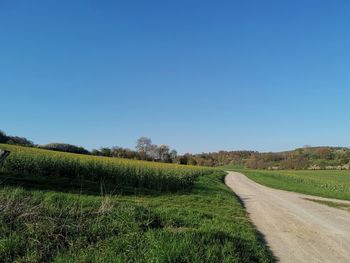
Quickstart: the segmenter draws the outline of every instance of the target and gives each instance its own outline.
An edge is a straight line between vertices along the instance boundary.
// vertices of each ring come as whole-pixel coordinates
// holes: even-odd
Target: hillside
[[[254,169],[297,169],[295,170],[308,169],[318,170],[325,169],[343,169],[347,170],[350,169],[350,149],[345,147],[304,147],[289,151],[279,152],[270,152],[262,153],[254,151],[221,151],[212,153],[192,154],[188,154],[185,156],[187,161],[186,163],[198,165],[215,166],[220,166],[229,165],[237,167],[244,167]]]

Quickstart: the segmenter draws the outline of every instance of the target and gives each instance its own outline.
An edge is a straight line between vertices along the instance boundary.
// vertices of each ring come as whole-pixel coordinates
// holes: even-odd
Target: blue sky
[[[150,136],[156,144],[166,143],[180,152],[194,152],[241,149],[265,151],[278,151],[308,145],[333,145],[350,146],[350,0],[227,1],[86,1],[20,1],[0,0],[0,128],[9,134],[24,136],[40,144],[51,142],[65,142],[92,148],[116,145],[133,148],[137,137]]]

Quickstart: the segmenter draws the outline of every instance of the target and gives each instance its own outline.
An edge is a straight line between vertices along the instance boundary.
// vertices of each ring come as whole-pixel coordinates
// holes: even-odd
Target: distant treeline
[[[224,151],[196,154],[187,153],[183,155],[178,155],[176,150],[171,150],[169,146],[164,144],[160,145],[153,144],[151,139],[146,137],[139,138],[136,142],[135,150],[116,146],[112,147],[104,147],[90,151],[82,147],[63,143],[52,143],[44,145],[36,145],[31,141],[23,137],[13,136],[9,136],[0,130],[0,143],[12,144],[73,153],[122,158],[130,159],[182,164],[187,165],[212,166],[210,167],[229,165],[254,169],[294,169],[298,170],[305,169],[350,169],[350,149],[343,147],[313,147],[307,146],[293,150],[293,151],[261,153],[256,151]]]
[[[253,151],[222,151],[213,153],[193,154],[187,154],[179,158],[187,160],[183,163],[189,163],[195,165],[218,166],[229,165],[254,169],[271,169],[275,170],[282,169],[296,169],[294,170],[311,169],[317,170],[320,169],[346,169],[346,170],[350,169],[350,149],[343,147],[316,147],[305,146],[305,147],[296,149],[292,151],[288,151],[275,153],[271,152],[267,153],[261,153]]]
[[[30,146],[30,147],[34,146],[34,143],[31,141],[23,137],[14,136],[10,136],[6,135],[3,131],[0,130],[0,143],[14,144],[17,145],[26,146]]]
[[[31,141],[23,137],[13,136],[9,136],[4,132],[0,130],[0,143],[4,143],[8,144],[40,148],[49,150],[67,152],[81,154],[101,156],[110,157],[114,157],[130,159],[152,161],[168,163],[178,163],[178,156],[176,150],[171,150],[169,146],[164,144],[158,146],[158,145],[153,144],[151,138],[143,137],[139,138],[136,142],[135,150],[129,149],[116,146],[112,147],[103,147],[89,151],[83,147],[78,146],[70,144],[62,143],[51,143],[43,145],[39,145],[35,144]]]
[[[296,150],[277,153],[261,153],[253,154],[245,163],[245,167],[256,169],[294,169],[298,170],[305,169],[315,169],[313,170],[322,169],[350,169],[350,149],[345,147],[314,147],[304,146],[306,147],[295,149]]]
[[[350,149],[345,147],[313,147],[307,146],[290,151],[274,153],[272,152],[266,153],[262,153],[254,151],[222,151],[209,153],[193,154],[187,154],[178,156],[177,163],[204,166],[220,166],[231,165],[237,167],[256,169],[271,169],[275,170],[282,169],[296,169],[294,170],[311,169],[317,170],[320,169],[343,169],[347,170],[350,169]]]

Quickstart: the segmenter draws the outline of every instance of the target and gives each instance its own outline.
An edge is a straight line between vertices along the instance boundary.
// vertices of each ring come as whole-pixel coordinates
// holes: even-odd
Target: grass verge
[[[350,212],[350,204],[341,203],[332,201],[322,200],[313,199],[309,198],[305,198],[305,200],[306,200],[318,203],[332,207],[344,210]]]
[[[337,199],[350,200],[350,171],[346,170],[339,171],[337,170],[328,170],[312,171],[308,170],[298,171],[284,170],[274,171],[260,170],[236,169],[236,171],[243,173],[249,178],[260,184],[270,187],[290,191],[306,194]]]
[[[94,183],[76,182],[79,186],[79,194],[74,182],[57,180],[50,182],[39,177],[15,178],[6,174],[0,174],[0,247],[0,257],[3,262],[270,262],[275,261],[266,245],[249,220],[245,211],[233,194],[223,183],[224,173],[218,173],[199,177],[195,183],[191,192],[168,193],[144,192],[124,195],[102,192]]]

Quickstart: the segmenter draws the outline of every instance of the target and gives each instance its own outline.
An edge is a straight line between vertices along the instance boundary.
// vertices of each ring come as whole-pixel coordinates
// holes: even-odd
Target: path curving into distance
[[[249,214],[252,221],[260,232],[264,235],[267,242],[274,254],[280,262],[329,262],[333,263],[342,262],[350,262],[350,212],[331,207],[303,199],[306,198],[342,202],[350,204],[350,202],[312,196],[270,188],[256,183],[240,173],[234,172],[229,172],[224,181],[240,198],[243,202]]]

